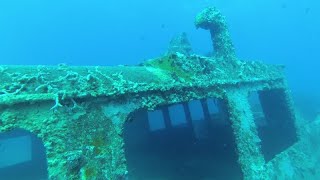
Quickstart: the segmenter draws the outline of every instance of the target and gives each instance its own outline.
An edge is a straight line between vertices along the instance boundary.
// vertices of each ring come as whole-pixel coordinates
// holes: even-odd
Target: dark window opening
[[[297,140],[297,136],[294,121],[294,115],[289,106],[285,92],[283,89],[273,89],[275,90],[258,91],[260,92],[251,93],[250,99],[251,105],[255,120],[258,130],[259,136],[261,140],[261,147],[266,161],[269,161],[275,157],[275,156],[294,144]]]
[[[242,173],[238,161],[238,157],[236,153],[236,147],[232,130],[228,119],[227,119],[225,107],[223,101],[215,99],[208,99],[206,100],[200,100],[160,107],[154,111],[139,110],[133,115],[133,119],[125,125],[124,135],[126,156],[129,174],[129,179],[149,180],[150,179],[163,179],[169,180],[222,179],[242,179]]]
[[[9,132],[0,134],[0,179],[7,180],[16,180],[20,179],[27,180],[39,180],[48,179],[47,166],[47,162],[46,157],[45,148],[41,140],[33,134],[27,131],[20,129],[16,129]]]

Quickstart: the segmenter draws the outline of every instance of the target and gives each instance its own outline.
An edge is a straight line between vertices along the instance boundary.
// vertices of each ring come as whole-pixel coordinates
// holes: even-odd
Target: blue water
[[[93,1],[75,0],[0,0],[0,64],[17,64],[28,65],[33,64],[54,65],[60,63],[66,63],[70,65],[102,65],[137,64],[144,60],[162,55],[167,49],[170,39],[175,35],[182,32],[186,32],[195,53],[206,54],[211,51],[211,43],[208,31],[194,29],[194,19],[196,14],[209,5],[217,6],[227,19],[233,41],[239,58],[251,60],[260,60],[267,63],[280,64],[286,65],[287,78],[298,110],[307,118],[313,119],[320,110],[320,50],[319,46],[320,38],[320,0],[271,0],[267,1],[245,0],[151,0],[122,1],[118,0],[97,0]]]

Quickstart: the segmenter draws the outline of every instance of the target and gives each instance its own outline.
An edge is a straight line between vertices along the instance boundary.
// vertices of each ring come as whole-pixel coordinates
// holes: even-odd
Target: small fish
[[[310,11],[310,8],[308,6],[305,10],[305,12],[307,15]]]
[[[5,152],[5,148],[0,142],[0,152]]]
[[[145,39],[145,35],[144,37],[143,35],[139,37],[140,42],[141,41],[144,41]]]
[[[287,8],[287,4],[286,3],[282,3],[281,6],[282,9],[286,9]]]

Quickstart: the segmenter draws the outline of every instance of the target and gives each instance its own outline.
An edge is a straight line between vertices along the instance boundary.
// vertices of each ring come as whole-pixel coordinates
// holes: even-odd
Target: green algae
[[[99,155],[103,153],[103,151],[104,151],[108,148],[107,139],[106,135],[95,135],[92,139],[90,145],[92,145],[94,148],[94,153],[95,155]]]
[[[192,80],[192,74],[191,76],[190,72],[187,72],[181,68],[181,67],[177,61],[177,56],[176,54],[172,54],[160,58],[151,60],[145,63],[146,66],[150,66],[156,68],[166,71],[174,78],[181,78],[185,81],[189,81],[188,82]]]

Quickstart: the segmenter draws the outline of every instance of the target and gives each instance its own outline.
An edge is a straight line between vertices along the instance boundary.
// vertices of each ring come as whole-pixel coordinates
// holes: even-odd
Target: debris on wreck
[[[193,53],[191,45],[187,37],[187,35],[184,31],[184,33],[182,33],[173,37],[169,44],[169,46],[167,54],[176,54],[177,52],[182,54],[186,56],[188,56],[192,54]]]

